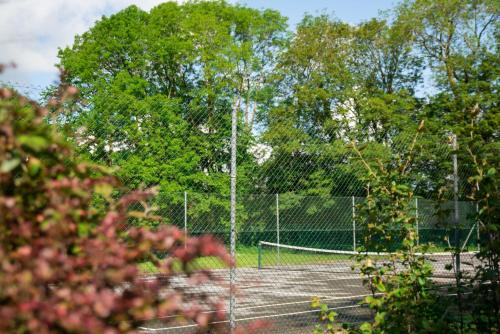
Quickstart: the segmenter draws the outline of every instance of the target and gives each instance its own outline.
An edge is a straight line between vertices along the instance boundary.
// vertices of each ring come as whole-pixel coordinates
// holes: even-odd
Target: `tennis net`
[[[302,270],[328,272],[353,272],[356,262],[356,256],[365,254],[376,260],[382,261],[387,260],[391,260],[396,253],[382,252],[361,252],[341,250],[323,249],[281,244],[263,241],[260,240],[258,250],[258,269],[289,270]],[[456,263],[454,254],[450,251],[446,252],[438,252],[414,253],[418,256],[423,256],[432,264],[435,276],[452,273]],[[472,272],[475,266],[479,263],[476,257],[477,252],[462,252],[460,255],[460,270],[463,272]],[[399,266],[404,267],[400,263]]]

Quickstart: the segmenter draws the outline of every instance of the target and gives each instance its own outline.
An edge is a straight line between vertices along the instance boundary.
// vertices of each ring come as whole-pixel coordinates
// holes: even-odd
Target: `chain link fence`
[[[231,292],[214,289],[213,294],[227,294],[229,318],[241,325],[256,319],[272,320],[271,333],[311,333],[317,321],[317,311],[310,308],[311,299],[317,295],[338,313],[340,322],[358,323],[370,318],[370,311],[358,303],[369,293],[353,268],[355,252],[362,246],[365,219],[360,209],[369,188],[365,169],[349,147],[351,139],[361,145],[369,162],[375,164],[403,158],[415,133],[397,133],[383,140],[368,135],[362,138],[338,137],[334,139],[269,133],[269,120],[248,128],[244,121],[249,118],[242,105],[238,115],[236,216],[235,221],[235,240],[236,276],[231,277],[237,288]],[[105,100],[116,99],[122,92],[107,93],[101,96],[95,96],[92,102],[68,105],[68,111],[48,117],[74,145],[82,158],[110,167],[128,189],[157,186],[159,192],[149,205],[163,218],[162,223],[175,225],[191,236],[212,234],[229,247],[231,238],[231,207],[230,184],[231,132],[230,102],[226,101],[213,113],[158,98],[130,99],[120,104],[107,104]],[[464,272],[472,270],[472,253],[479,248],[479,233],[475,203],[467,201],[469,168],[467,155],[453,150],[447,134],[424,133],[419,139],[410,175],[415,194],[414,204],[407,213],[415,217],[419,245],[428,247],[427,251],[442,256],[434,260],[435,273],[443,283],[452,283],[453,275],[445,267],[453,262],[452,249],[456,247],[454,237],[458,230],[464,263],[461,268]],[[146,325],[143,331],[172,333],[193,331],[192,324],[165,327],[160,318]],[[220,263],[207,257],[198,263],[201,268],[214,270],[214,275],[229,283],[231,272]],[[452,154],[458,154],[458,171],[453,175]],[[155,267],[144,264],[143,269],[153,275]],[[454,178],[458,176],[458,191],[454,192],[452,187]],[[35,87],[29,87],[29,96],[34,96]],[[451,200],[457,195],[458,203]]]

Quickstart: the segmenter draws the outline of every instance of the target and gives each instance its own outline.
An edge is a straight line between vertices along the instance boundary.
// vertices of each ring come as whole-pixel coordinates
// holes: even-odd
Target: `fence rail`
[[[239,197],[237,209],[237,223],[236,227],[237,239],[236,247],[257,247],[259,242],[263,241],[301,246],[343,250],[355,250],[361,245],[365,219],[358,209],[365,199],[360,197],[307,196],[288,193],[286,194],[256,194]],[[229,198],[218,194],[204,194],[190,193],[186,191],[172,196],[173,200],[169,205],[155,204],[161,208],[159,212],[166,222],[177,226],[186,233],[194,236],[209,233],[219,237],[225,244],[229,245],[230,231],[229,219],[230,213]],[[439,202],[417,198],[410,214],[415,216],[419,244],[430,244],[441,249],[451,248],[453,241],[452,237],[456,227],[454,220],[453,201]],[[473,202],[459,201],[459,228],[464,236],[463,249],[471,249],[472,245],[477,248],[478,240],[477,225],[475,220],[477,207]]]

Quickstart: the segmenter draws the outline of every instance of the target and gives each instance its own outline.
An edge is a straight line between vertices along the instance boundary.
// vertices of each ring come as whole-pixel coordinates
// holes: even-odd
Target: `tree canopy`
[[[228,195],[230,116],[233,107],[239,110],[238,141],[238,191],[243,194],[294,192],[312,195],[364,195],[366,190],[361,180],[362,170],[357,164],[347,164],[352,158],[345,146],[351,141],[364,142],[373,157],[386,158],[388,146],[397,151],[425,119],[426,130],[420,138],[427,156],[416,163],[412,174],[415,191],[422,196],[435,198],[446,181],[446,172],[439,172],[437,166],[449,168],[450,162],[443,150],[450,150],[446,137],[453,133],[464,136],[468,125],[479,122],[483,139],[487,142],[498,141],[498,9],[494,1],[408,0],[400,3],[391,11],[356,25],[349,24],[326,15],[306,15],[293,32],[289,30],[284,16],[274,10],[258,10],[221,1],[192,1],[182,4],[167,2],[145,12],[134,5],[100,20],[88,31],[76,37],[73,46],[59,51],[60,66],[67,73],[66,80],[80,89],[82,99],[59,119],[61,126],[70,132],[81,152],[89,158],[118,168],[119,176],[132,187],[160,185],[162,196],[184,191]]]
[[[99,21],[87,32],[76,38],[73,46],[60,51],[60,65],[68,74],[68,81],[79,88],[85,101],[71,116],[64,119],[78,135],[77,143],[88,156],[121,167],[120,175],[134,186],[143,183],[147,185],[160,184],[163,190],[171,192],[187,190],[227,194],[229,150],[230,110],[235,106],[245,111],[241,126],[240,145],[244,148],[252,143],[250,135],[258,117],[257,106],[266,103],[267,81],[287,37],[285,19],[279,13],[269,10],[260,11],[218,2],[194,2],[183,5],[164,3],[147,13],[134,6]],[[239,159],[241,164],[252,163],[250,156],[242,148]]]

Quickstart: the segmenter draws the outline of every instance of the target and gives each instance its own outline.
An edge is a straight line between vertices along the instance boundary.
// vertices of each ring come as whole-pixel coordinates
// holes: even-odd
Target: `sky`
[[[166,0],[0,0],[0,63],[4,64],[12,62],[16,62],[16,68],[10,68],[0,75],[0,83],[5,82],[18,87],[20,91],[35,97],[36,91],[54,82],[57,78],[58,72],[54,65],[57,61],[57,50],[71,45],[76,34],[81,34],[90,28],[94,22],[103,16],[112,14],[132,4],[137,5],[144,10],[148,10]],[[306,13],[313,14],[327,13],[347,22],[355,24],[378,15],[379,11],[389,9],[395,4],[397,0],[229,0],[234,3],[239,2],[258,9],[269,8],[278,10],[285,16],[289,18],[289,26],[293,29]]]

